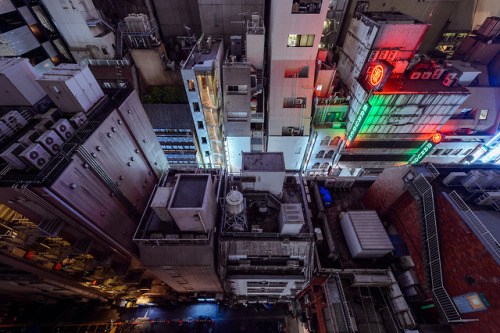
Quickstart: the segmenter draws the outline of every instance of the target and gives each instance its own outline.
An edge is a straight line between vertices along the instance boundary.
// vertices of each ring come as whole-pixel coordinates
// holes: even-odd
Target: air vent
[[[84,238],[86,239],[80,239],[77,241],[75,243],[72,247],[78,254],[88,254],[93,243],[93,240],[88,238]]]
[[[70,122],[66,119],[59,119],[55,124],[51,126],[51,129],[55,130],[60,137],[65,141],[71,137],[74,132],[74,128],[71,126]]]
[[[77,128],[81,127],[87,120],[87,118],[83,112],[80,112],[76,114],[71,118],[70,119],[70,123]]]
[[[43,219],[38,225],[38,229],[48,236],[51,237],[57,237],[59,233],[62,229],[64,225],[64,221],[60,219]]]
[[[19,130],[28,124],[28,123],[21,114],[17,111],[14,110],[9,112],[2,117],[0,119],[1,120],[10,128],[14,131],[15,131]]]
[[[18,156],[25,161],[30,165],[38,169],[41,169],[46,166],[51,157],[51,156],[41,145],[37,143],[33,143]]]
[[[60,151],[61,147],[64,143],[64,142],[58,135],[54,130],[49,130],[42,134],[36,141],[37,142],[41,144],[45,149],[54,155],[58,153]]]

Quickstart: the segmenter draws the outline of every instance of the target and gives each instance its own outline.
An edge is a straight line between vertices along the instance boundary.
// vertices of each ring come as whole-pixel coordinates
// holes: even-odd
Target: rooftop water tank
[[[226,203],[227,213],[230,214],[236,215],[242,213],[245,207],[244,206],[244,202],[242,193],[236,190],[232,190],[227,194],[226,199]]]

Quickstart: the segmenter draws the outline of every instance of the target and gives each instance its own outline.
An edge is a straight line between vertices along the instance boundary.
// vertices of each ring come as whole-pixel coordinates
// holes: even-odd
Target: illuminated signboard
[[[417,153],[410,159],[409,163],[412,164],[416,164],[422,161],[430,152],[434,147],[436,145],[442,141],[444,137],[441,133],[434,133],[429,140],[427,140]]]
[[[384,67],[381,65],[377,65],[372,71],[370,75],[370,84],[373,86],[378,86],[381,82],[383,78],[384,74]]]
[[[368,89],[372,89],[375,91],[380,91],[389,77],[391,73],[394,68],[390,63],[384,60],[379,60],[378,62],[372,63],[367,64],[364,71],[365,73],[365,83]]]
[[[346,137],[346,147],[349,147],[354,140],[358,133],[368,114],[370,110],[371,106],[367,103],[365,103],[362,107],[350,131]]]

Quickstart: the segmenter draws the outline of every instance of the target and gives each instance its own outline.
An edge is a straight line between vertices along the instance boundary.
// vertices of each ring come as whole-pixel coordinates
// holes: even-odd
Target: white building
[[[310,132],[311,114],[314,85],[315,62],[328,8],[328,1],[272,0],[271,7],[269,36],[270,72],[269,97],[268,101],[269,111],[267,128],[268,132],[267,152],[284,152],[286,169],[299,169],[303,160]]]
[[[239,172],[241,168],[242,152],[261,152],[265,150],[265,133],[264,129],[265,113],[265,102],[263,84],[263,68],[264,46],[265,39],[263,21],[259,15],[254,15],[247,23],[247,32],[244,40],[239,36],[231,36],[231,42],[223,68],[224,92],[224,128],[226,152],[226,163],[230,172]]]
[[[43,0],[44,5],[70,49],[72,55],[78,64],[82,60],[90,58],[105,59],[114,59],[115,53],[114,47],[115,41],[115,34],[112,28],[104,19],[98,11],[91,0],[83,0],[79,1],[67,0],[54,1],[48,0]]]
[[[184,64],[181,70],[182,77],[192,113],[196,134],[201,153],[200,165],[204,167],[221,167],[225,166],[222,125],[222,109],[221,72],[222,60],[224,56],[223,43],[221,39],[206,38],[202,35],[198,42],[193,49]]]

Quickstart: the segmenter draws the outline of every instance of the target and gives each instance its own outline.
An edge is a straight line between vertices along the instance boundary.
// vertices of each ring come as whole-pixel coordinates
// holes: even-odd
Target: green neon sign
[[[367,116],[370,110],[371,106],[367,103],[365,103],[362,107],[350,131],[346,137],[346,147],[349,147],[354,140],[357,135]]]
[[[416,164],[420,162],[422,160],[428,155],[435,145],[432,141],[428,140],[420,149],[410,160],[410,164]]]

